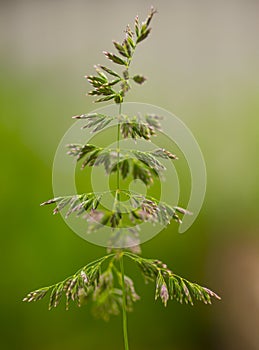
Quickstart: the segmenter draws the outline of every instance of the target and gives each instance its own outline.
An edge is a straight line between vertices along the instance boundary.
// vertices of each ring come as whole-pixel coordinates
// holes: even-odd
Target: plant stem
[[[123,254],[121,254],[120,259],[121,280],[121,281],[123,296],[123,302],[122,306],[123,316],[123,326],[124,342],[124,346],[125,350],[129,350],[128,337],[127,324],[127,320],[126,301],[125,285],[124,274],[124,269],[123,258]]]
[[[127,323],[126,299],[125,283],[124,276],[124,274],[123,253],[124,252],[121,252],[119,260],[120,260],[121,280],[121,284],[123,296],[122,310],[123,318],[123,328],[124,342],[124,346],[125,350],[129,350],[128,338]],[[120,156],[120,123],[118,123],[117,132],[117,197],[119,201],[120,179],[119,164]],[[119,117],[121,114],[121,108],[122,106],[120,102],[119,109]]]

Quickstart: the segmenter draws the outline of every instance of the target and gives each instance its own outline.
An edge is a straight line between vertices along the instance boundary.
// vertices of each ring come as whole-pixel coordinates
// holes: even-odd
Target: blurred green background
[[[197,350],[214,349],[259,350],[259,291],[258,186],[259,106],[258,90],[259,72],[258,16],[259,4],[256,0],[201,1],[160,0],[152,2],[159,12],[154,21],[152,36],[137,50],[133,70],[150,78],[142,88],[137,87],[129,94],[128,101],[146,102],[168,109],[182,119],[192,131],[200,145],[207,165],[208,179],[206,199],[196,223],[185,234],[179,235],[175,223],[143,246],[143,256],[161,258],[177,273],[211,288],[222,296],[222,300],[210,307],[198,304],[194,307],[182,306],[172,301],[165,310],[159,302],[154,302],[154,291],[151,285],[145,286],[138,273],[129,266],[127,271],[137,279],[137,289],[142,298],[129,318],[130,349]],[[47,301],[28,305],[20,301],[28,291],[59,281],[93,259],[102,255],[105,249],[87,243],[72,232],[58,216],[53,217],[48,209],[39,208],[39,203],[52,197],[51,182],[52,161],[60,139],[72,123],[71,115],[89,112],[95,108],[90,98],[84,97],[88,87],[82,76],[93,72],[93,64],[106,62],[101,52],[112,48],[111,39],[121,40],[125,25],[132,22],[137,13],[144,19],[151,4],[147,1],[93,1],[87,0],[39,1],[0,1],[1,84],[0,99],[0,131],[2,167],[0,174],[1,192],[1,292],[0,345],[2,349],[50,350],[55,349],[123,349],[121,322],[120,316],[107,323],[93,318],[89,307],[78,309],[74,307],[67,313],[60,307],[51,312],[47,312]]]

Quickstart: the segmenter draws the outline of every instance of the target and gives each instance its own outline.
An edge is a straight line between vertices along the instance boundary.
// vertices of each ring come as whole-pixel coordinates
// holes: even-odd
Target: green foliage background
[[[175,223],[152,240],[143,245],[143,256],[162,259],[177,273],[211,288],[220,294],[224,300],[210,307],[197,304],[193,307],[170,303],[165,310],[159,302],[154,302],[154,289],[144,284],[138,273],[128,264],[129,275],[136,276],[137,291],[142,297],[129,317],[129,331],[131,348],[135,350],[169,349],[182,350],[228,349],[231,343],[233,349],[258,349],[258,283],[257,279],[259,266],[258,245],[258,159],[259,111],[258,94],[258,25],[256,18],[258,3],[254,1],[185,1],[167,1],[153,2],[159,12],[154,21],[151,37],[136,53],[134,68],[149,78],[145,84],[130,93],[127,101],[136,101],[150,103],[170,110],[184,121],[197,138],[206,160],[208,176],[207,196],[202,211],[192,228],[183,235],[178,234]],[[39,203],[52,197],[51,186],[51,173],[52,163],[59,140],[72,123],[70,116],[94,110],[91,99],[84,96],[89,87],[83,77],[97,61],[104,62],[101,51],[112,49],[111,39],[120,40],[123,36],[122,29],[138,13],[144,19],[151,4],[147,1],[138,2],[68,1],[56,2],[2,1],[1,5],[1,89],[0,93],[1,187],[1,278],[0,321],[1,331],[0,346],[4,349],[48,350],[55,349],[119,349],[123,347],[122,340],[121,318],[114,318],[108,323],[92,318],[90,306],[79,309],[73,306],[68,313],[61,307],[48,313],[46,301],[28,305],[21,302],[26,292],[62,279],[90,261],[102,255],[105,251],[84,241],[69,230],[60,217],[52,217],[50,210],[39,207]]]

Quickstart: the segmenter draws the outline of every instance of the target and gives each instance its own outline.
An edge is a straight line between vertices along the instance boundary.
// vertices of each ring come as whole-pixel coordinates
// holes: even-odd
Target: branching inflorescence
[[[112,233],[108,243],[109,249],[108,254],[99,259],[88,264],[71,276],[62,281],[51,286],[42,288],[28,294],[23,300],[28,302],[41,300],[50,293],[49,309],[57,307],[64,295],[67,310],[71,300],[79,306],[83,305],[91,299],[95,316],[108,320],[111,315],[118,315],[121,308],[123,312],[124,346],[129,349],[128,341],[126,312],[131,311],[134,302],[139,300],[132,279],[124,274],[123,257],[130,259],[140,268],[146,282],[150,281],[155,283],[155,299],[160,298],[165,307],[170,299],[180,302],[193,305],[195,299],[210,305],[212,298],[220,299],[214,292],[189,281],[173,273],[165,264],[158,260],[144,258],[140,256],[139,238],[141,234],[140,224],[144,222],[166,226],[173,220],[181,224],[181,215],[192,214],[180,207],[168,205],[150,196],[137,193],[122,188],[121,181],[129,177],[141,180],[146,186],[151,186],[155,178],[159,178],[166,169],[161,160],[178,160],[177,156],[163,148],[157,148],[150,151],[120,149],[120,138],[137,140],[138,139],[148,140],[161,131],[160,116],[149,114],[143,117],[139,114],[132,116],[121,114],[121,107],[126,94],[131,88],[131,82],[142,85],[146,78],[139,74],[131,76],[129,69],[136,47],[147,38],[151,30],[150,24],[155,12],[152,8],[150,13],[145,21],[141,24],[136,16],[134,32],[128,25],[126,31],[126,36],[122,43],[113,42],[118,54],[104,52],[105,56],[111,61],[123,68],[121,74],[103,65],[95,66],[97,75],[85,76],[93,88],[87,95],[98,97],[95,102],[103,102],[112,100],[119,105],[119,112],[116,116],[94,113],[79,115],[72,118],[85,120],[84,128],[90,128],[93,133],[99,132],[106,127],[113,121],[117,119],[117,147],[113,149],[106,149],[93,144],[68,144],[68,155],[75,157],[83,169],[88,167],[103,166],[107,175],[115,173],[117,177],[117,188],[108,194],[113,194],[114,202],[109,210],[102,206],[102,200],[107,192],[94,192],[61,196],[47,201],[41,205],[55,204],[54,215],[66,208],[66,217],[73,215],[84,218],[88,223],[88,229],[91,233],[105,226],[110,229]],[[118,240],[122,247],[131,247],[127,249],[116,249]],[[122,197],[128,201],[121,201]]]

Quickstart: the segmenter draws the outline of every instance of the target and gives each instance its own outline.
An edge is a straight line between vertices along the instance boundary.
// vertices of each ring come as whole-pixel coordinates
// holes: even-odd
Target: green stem
[[[126,296],[125,285],[124,274],[123,253],[121,252],[119,260],[120,260],[121,280],[121,284],[123,296],[122,308],[123,318],[123,328],[124,342],[124,346],[125,350],[129,350],[128,338],[127,323],[127,319],[126,300]],[[120,150],[120,123],[118,123],[117,132],[117,199],[120,200],[120,193],[119,195],[120,187],[120,174],[119,170]],[[120,102],[119,109],[119,117],[121,114],[121,104]]]
[[[128,336],[127,325],[127,320],[126,301],[126,297],[125,284],[124,273],[123,254],[121,254],[120,259],[121,280],[121,281],[123,296],[123,302],[122,306],[123,316],[123,326],[124,342],[124,346],[125,350],[129,350]]]

